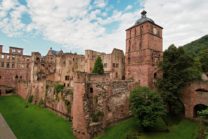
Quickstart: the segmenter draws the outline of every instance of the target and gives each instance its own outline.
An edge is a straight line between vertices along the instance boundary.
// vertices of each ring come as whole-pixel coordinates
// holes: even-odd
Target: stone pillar
[[[77,73],[75,77],[74,88],[73,98],[72,109],[72,126],[74,135],[78,138],[76,139],[89,139],[91,138],[89,133],[88,132],[88,126],[86,118],[85,107],[85,97],[86,89],[85,77],[84,73]]]

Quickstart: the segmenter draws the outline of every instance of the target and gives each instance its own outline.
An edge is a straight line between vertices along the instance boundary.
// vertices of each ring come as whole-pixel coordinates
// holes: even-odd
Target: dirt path
[[[17,139],[12,131],[6,122],[1,114],[0,115],[0,139]]]

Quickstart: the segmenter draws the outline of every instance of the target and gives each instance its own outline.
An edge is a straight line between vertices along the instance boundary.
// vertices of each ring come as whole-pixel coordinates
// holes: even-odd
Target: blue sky
[[[0,43],[4,45],[4,50],[7,51],[9,46],[23,47],[25,54],[31,54],[32,51],[39,51],[44,55],[50,47],[56,50],[63,50],[67,52],[71,52],[84,53],[84,49],[91,49],[106,52],[111,52],[113,48],[117,48],[125,50],[125,29],[133,25],[138,18],[140,18],[140,11],[145,8],[148,12],[147,16],[153,19],[158,24],[164,27],[164,50],[171,44],[174,43],[177,45],[182,45],[200,37],[208,33],[207,22],[208,24],[208,19],[202,17],[208,16],[208,9],[207,11],[208,4],[207,0],[201,0],[197,1],[191,0],[183,0],[179,1],[175,0],[108,0],[76,0],[76,2],[71,0],[0,0]],[[200,13],[200,17],[199,15],[195,13]]]

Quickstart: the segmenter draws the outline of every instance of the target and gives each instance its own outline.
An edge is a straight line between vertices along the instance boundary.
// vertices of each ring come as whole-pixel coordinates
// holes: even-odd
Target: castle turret
[[[141,86],[149,86],[149,87],[153,86],[153,82],[155,73],[157,66],[162,54],[162,27],[158,25],[151,19],[146,16],[147,12],[142,10],[141,14],[141,18],[137,20],[135,24],[131,27],[126,30],[126,47],[125,68],[126,72],[125,74],[127,79],[132,79],[137,82],[139,82]]]

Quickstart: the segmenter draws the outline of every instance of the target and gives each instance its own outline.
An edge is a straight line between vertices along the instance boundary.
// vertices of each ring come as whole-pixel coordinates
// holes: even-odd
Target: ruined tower
[[[132,79],[137,82],[139,82],[141,86],[147,86],[152,87],[154,79],[157,75],[157,65],[162,55],[162,27],[158,25],[151,19],[146,16],[147,12],[142,10],[141,14],[141,18],[136,21],[135,25],[134,25],[126,30],[126,46],[125,67],[125,73],[126,79]]]

